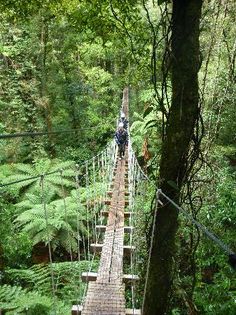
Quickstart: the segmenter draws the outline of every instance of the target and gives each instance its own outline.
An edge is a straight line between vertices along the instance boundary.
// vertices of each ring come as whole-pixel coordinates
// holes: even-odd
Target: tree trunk
[[[166,136],[163,143],[162,154],[160,165],[160,181],[159,185],[163,192],[176,202],[179,202],[179,193],[185,179],[187,164],[187,156],[194,134],[194,129],[199,113],[198,72],[200,67],[199,48],[199,26],[201,14],[202,0],[173,0],[172,25],[172,66],[171,70],[172,90],[172,101],[166,131]],[[173,264],[175,252],[175,236],[177,228],[177,223],[178,211],[169,203],[163,199],[164,206],[159,208],[157,212],[156,222],[149,273],[147,284],[147,291],[144,304],[143,315],[163,315],[168,313],[169,301],[173,277]]]

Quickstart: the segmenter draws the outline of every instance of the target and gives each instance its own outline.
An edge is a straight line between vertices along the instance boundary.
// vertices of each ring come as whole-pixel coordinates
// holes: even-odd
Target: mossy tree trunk
[[[160,165],[160,180],[159,185],[163,192],[178,203],[179,201],[179,192],[185,180],[188,153],[194,134],[194,128],[198,119],[199,111],[198,73],[200,66],[199,41],[199,26],[201,14],[202,0],[173,0],[172,23],[172,66],[171,70],[172,88],[172,101],[167,126],[165,139],[163,143],[162,154]],[[164,206],[159,208],[157,213],[155,231],[149,274],[147,285],[147,292],[144,305],[143,315],[160,315],[168,313],[169,301],[173,278],[173,264],[175,253],[175,236],[177,228],[177,221],[178,213],[176,209],[163,199]]]

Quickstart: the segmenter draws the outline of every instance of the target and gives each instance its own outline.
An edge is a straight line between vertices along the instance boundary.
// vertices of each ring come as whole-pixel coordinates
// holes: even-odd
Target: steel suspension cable
[[[86,215],[87,231],[87,260],[90,261],[90,235],[89,218],[89,196],[88,192],[89,188],[88,167],[88,163],[87,161],[85,166],[86,182]]]
[[[16,133],[0,134],[0,139],[5,139],[21,137],[33,137],[38,136],[49,135],[65,133],[72,133],[84,130],[88,130],[99,127],[101,125],[96,125],[96,126],[88,128],[73,129],[61,130],[51,131],[33,132],[24,132]]]
[[[209,238],[217,244],[220,248],[224,250],[226,254],[231,255],[235,255],[235,253],[230,249],[228,245],[225,244],[217,237],[211,232],[202,224],[200,223],[196,220],[185,210],[179,206],[171,199],[164,193],[163,193],[161,189],[158,189],[159,195],[161,195],[167,200],[176,208],[182,213],[195,225]]]
[[[149,252],[147,265],[147,269],[145,278],[144,295],[142,306],[142,312],[143,314],[145,299],[146,299],[147,287],[147,283],[149,275],[149,272],[151,257],[153,247],[153,243],[155,231],[156,221],[157,212],[158,208],[159,193],[157,190],[156,197],[156,201],[154,214],[153,221],[152,229],[151,240]]]
[[[80,240],[84,236],[80,237],[80,222],[79,213],[79,209],[81,202],[80,197],[79,186],[80,188],[79,181],[79,177],[77,171],[75,177],[76,188],[77,202],[78,206],[77,211],[77,219],[76,217],[77,225],[77,261],[79,264],[79,268],[80,266],[81,258],[80,249],[81,251],[80,244]],[[78,306],[82,297],[82,288],[81,283],[79,283],[79,287],[78,294],[76,297],[77,303]],[[81,234],[83,234],[82,232]]]
[[[97,207],[98,199],[97,201],[98,196],[97,195],[96,180],[95,176],[96,172],[95,159],[94,157],[92,165],[93,175],[93,197],[94,201],[93,208],[94,225],[93,223],[94,229],[95,243],[97,243],[97,234],[96,230],[97,222]],[[99,160],[99,157],[98,158]]]
[[[129,219],[129,225],[133,227],[133,223],[134,207],[134,199],[135,181],[135,166],[134,157],[132,154],[131,161],[131,189],[130,194],[131,192],[130,201],[131,205],[130,203],[131,208],[129,211],[133,212]],[[135,305],[135,298],[134,281],[132,281],[131,288],[132,307],[134,313]],[[132,278],[134,274],[134,272],[133,262],[134,256],[133,252],[131,249],[131,256],[130,260],[131,270]],[[133,231],[131,228],[130,239],[130,246],[133,246]]]
[[[63,182],[63,170],[60,171],[61,182],[61,186],[63,198],[63,202],[64,208],[65,218],[68,231],[67,229],[69,242],[69,248],[70,258],[71,262],[73,262],[72,245],[72,241],[71,236],[69,230],[69,225],[70,227],[68,220],[68,215],[66,202],[65,195],[65,188]]]

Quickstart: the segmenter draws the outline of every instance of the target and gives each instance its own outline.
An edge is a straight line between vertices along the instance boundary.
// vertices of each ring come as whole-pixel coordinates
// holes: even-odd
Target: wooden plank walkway
[[[123,282],[123,264],[124,242],[123,244],[124,236],[124,219],[125,197],[125,172],[127,171],[125,160],[118,160],[115,174],[113,182],[113,190],[111,194],[111,200],[108,215],[108,220],[105,232],[99,268],[98,271],[96,281],[89,282],[85,304],[82,311],[82,315],[125,315],[125,288]]]
[[[129,284],[139,280],[137,275],[123,275],[123,255],[131,255],[131,252],[135,250],[135,246],[124,246],[124,233],[131,233],[134,227],[124,226],[125,218],[129,218],[132,214],[129,210],[125,209],[129,204],[125,197],[129,196],[128,189],[128,151],[126,148],[125,159],[121,160],[116,159],[116,165],[114,169],[112,184],[110,185],[111,191],[108,191],[109,200],[105,200],[104,203],[109,206],[108,210],[101,211],[102,215],[108,218],[106,226],[100,225],[95,226],[98,231],[105,231],[104,240],[103,244],[91,244],[90,250],[94,252],[101,252],[101,256],[99,268],[97,273],[89,272],[83,273],[82,277],[83,281],[89,281],[87,293],[85,302],[83,306],[75,305],[72,308],[72,315],[126,315],[130,314],[137,315],[141,314],[140,310],[130,309],[125,309],[125,283]],[[123,92],[122,109],[128,118],[128,88],[125,88]]]

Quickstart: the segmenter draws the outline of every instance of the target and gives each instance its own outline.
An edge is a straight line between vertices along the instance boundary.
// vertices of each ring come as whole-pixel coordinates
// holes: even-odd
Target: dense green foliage
[[[31,1],[0,1],[1,14],[0,45],[0,134],[46,131],[49,135],[6,139],[0,139],[0,184],[59,170],[63,170],[43,178],[44,191],[41,177],[0,188],[0,307],[7,314],[50,314],[54,311],[52,292],[50,285],[50,265],[35,264],[41,251],[46,248],[46,262],[49,262],[48,245],[50,240],[54,257],[53,270],[57,285],[56,302],[61,314],[69,314],[72,303],[77,303],[76,290],[82,290],[80,280],[81,271],[87,271],[86,253],[81,249],[82,262],[73,264],[73,271],[69,262],[71,254],[77,260],[78,242],[84,245],[91,237],[85,221],[89,221],[90,227],[94,224],[92,216],[88,218],[86,211],[95,204],[94,193],[102,195],[105,189],[104,183],[90,181],[86,191],[86,181],[81,174],[80,200],[78,198],[74,172],[76,165],[98,153],[113,136],[121,100],[122,88],[130,84],[130,128],[132,144],[140,164],[151,179],[156,180],[171,95],[169,68],[169,55],[170,33],[168,17],[171,8],[167,1],[96,1],[75,1]],[[208,227],[235,252],[236,195],[235,191],[236,139],[236,124],[235,107],[236,99],[235,76],[236,49],[235,38],[235,15],[236,5],[233,0],[225,1],[210,0],[205,2],[202,14],[200,40],[202,65],[199,78],[201,98],[201,121],[204,125],[198,159],[193,168],[194,177],[183,187],[183,205],[195,218]],[[175,271],[174,288],[169,309],[169,314],[207,314],[232,315],[236,313],[235,298],[236,290],[235,273],[227,264],[227,256],[181,215],[177,239],[178,253],[175,259]],[[136,207],[143,210],[138,216],[135,240],[139,249],[137,271],[144,280],[147,254],[150,243],[150,228],[153,211],[152,199],[155,191],[150,186],[146,191],[148,199],[138,195]],[[137,291],[137,305],[141,307],[143,284],[143,280]],[[68,133],[49,134],[51,131],[74,130]],[[48,211],[49,229],[45,221],[45,203]]]

